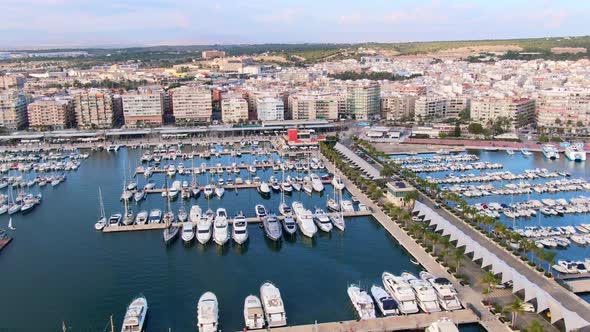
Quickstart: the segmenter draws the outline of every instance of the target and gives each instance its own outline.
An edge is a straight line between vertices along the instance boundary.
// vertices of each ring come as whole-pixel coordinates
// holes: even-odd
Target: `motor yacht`
[[[178,221],[182,223],[188,220],[188,214],[184,207],[182,207],[179,209],[178,216],[177,214]]]
[[[279,289],[272,283],[267,281],[261,285],[260,290],[260,295],[265,315],[266,320],[269,328],[283,326],[287,325],[287,319],[285,310],[282,298]]]
[[[209,184],[208,184],[204,187],[203,191],[204,197],[208,199],[212,197],[214,193],[214,189],[213,185]]]
[[[310,175],[311,183],[312,187],[314,191],[318,192],[322,192],[324,190],[324,186],[321,179],[320,178],[317,174],[313,173]]]
[[[221,198],[224,194],[225,190],[224,187],[220,186],[215,186],[214,190],[215,194],[218,198]]]
[[[430,283],[436,292],[438,301],[442,308],[447,311],[450,311],[462,309],[461,301],[458,298],[458,294],[456,290],[452,284],[448,279],[444,278],[437,278],[425,271],[420,272],[421,279]]]
[[[270,192],[271,190],[267,182],[263,181],[262,181],[258,187],[257,189],[260,194],[264,196],[270,195]]]
[[[195,224],[198,222],[201,216],[202,212],[200,206],[196,205],[192,205],[190,210],[189,217],[189,221]]]
[[[543,153],[546,158],[552,160],[559,159],[559,152],[553,144],[547,144],[542,147],[542,151]]]
[[[266,217],[268,213],[265,207],[261,204],[257,204],[255,207],[255,211],[256,217],[261,218],[262,218]]]
[[[330,219],[323,209],[319,208],[315,208],[315,213],[313,218],[316,224],[319,229],[325,232],[329,232],[332,230],[333,226]]]
[[[345,187],[345,185],[341,177],[337,176],[334,176],[331,182],[335,189],[339,190],[343,190]]]
[[[293,218],[292,214],[288,214],[283,217],[282,222],[283,228],[286,233],[290,235],[292,235],[296,234],[297,230],[297,225],[294,218]]]
[[[347,292],[352,304],[361,320],[376,318],[374,305],[373,301],[366,291],[362,290],[356,285],[350,285],[347,290]]]
[[[405,279],[399,276],[396,276],[388,272],[384,272],[382,275],[382,281],[387,292],[395,299],[399,306],[399,311],[404,314],[409,314],[416,313],[419,311],[417,303],[416,296],[412,288],[405,280]]]
[[[194,240],[195,234],[194,228],[192,222],[184,222],[182,225],[182,232],[181,237],[185,244],[186,243],[190,243]]]
[[[388,316],[400,314],[399,313],[398,303],[381,287],[376,285],[373,285],[370,290],[371,295],[377,305],[377,307],[383,316]]]
[[[455,324],[450,320],[447,318],[442,318],[438,320],[429,325],[425,330],[425,332],[459,332],[459,330]]]
[[[198,302],[197,313],[198,326],[199,332],[214,332],[218,331],[218,322],[219,314],[218,301],[215,295],[211,292],[205,292],[200,298]]]
[[[121,332],[138,332],[143,331],[148,309],[148,304],[146,298],[143,296],[139,296],[132,301],[127,308],[123,321]]]
[[[317,228],[313,220],[313,216],[311,212],[303,207],[302,203],[296,201],[292,203],[293,214],[294,213],[297,224],[299,228],[304,235],[308,237],[313,238],[317,232]]]
[[[205,215],[201,215],[198,220],[196,233],[197,241],[202,244],[206,244],[211,238],[212,234],[211,230],[212,220]]]
[[[154,209],[150,211],[148,219],[148,223],[160,223],[162,219],[162,214],[161,210],[157,209]]]
[[[290,206],[284,202],[282,202],[279,206],[278,211],[279,209],[280,214],[284,216],[288,215],[292,213],[292,210]]]
[[[344,231],[346,226],[346,224],[344,218],[341,214],[337,214],[330,216],[330,221],[332,222],[333,226],[340,230],[340,231]]]
[[[293,187],[290,182],[284,181],[281,184],[281,188],[284,193],[291,193],[293,191]]]
[[[264,328],[265,324],[264,313],[262,305],[260,299],[254,295],[250,295],[245,298],[244,304],[244,315],[245,325],[247,329],[260,329]]]
[[[214,226],[213,237],[215,243],[221,246],[225,245],[229,239],[229,229],[226,210],[223,208],[217,208],[216,214],[214,222]]]
[[[234,219],[232,225],[232,238],[237,244],[241,244],[245,243],[248,239],[248,234],[247,221],[244,215],[240,212]]]
[[[419,306],[421,310],[427,313],[437,312],[441,310],[440,308],[435,290],[429,282],[417,278],[409,272],[403,272],[402,276],[410,285],[414,291]]]
[[[576,144],[573,144],[565,148],[565,155],[569,160],[578,162],[585,161],[586,159],[586,152],[584,149],[584,144],[580,143]]]
[[[354,212],[354,207],[352,202],[348,200],[342,200],[341,203],[341,208],[343,212]]]
[[[141,210],[137,215],[135,219],[135,224],[139,225],[143,225],[147,223],[148,219],[148,212],[144,210]]]
[[[271,240],[274,241],[279,241],[282,236],[282,228],[278,220],[274,214],[270,214],[263,218],[263,224],[266,236]]]
[[[108,226],[110,227],[115,226],[119,226],[121,222],[122,216],[121,214],[113,214],[115,215],[111,215],[108,222]]]

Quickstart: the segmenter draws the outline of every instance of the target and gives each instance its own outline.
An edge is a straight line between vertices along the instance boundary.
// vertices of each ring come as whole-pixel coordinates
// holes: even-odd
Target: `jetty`
[[[303,325],[279,328],[273,328],[272,331],[281,332],[306,332],[310,331],[317,332],[346,332],[350,331],[361,332],[391,331],[410,330],[422,330],[434,322],[441,319],[448,318],[456,324],[460,324],[479,323],[479,317],[471,310],[467,309],[457,310],[458,311],[446,312],[424,313],[408,315],[393,316],[364,320],[354,320]]]
[[[167,225],[164,223],[149,223],[151,224],[135,225],[137,224],[131,225],[107,226],[102,229],[103,233],[127,232],[136,231],[161,230],[167,228]],[[372,215],[372,211],[366,210],[362,210],[360,211],[354,211],[342,212],[342,216],[346,218],[368,216]],[[262,223],[262,219],[258,217],[247,217],[246,221],[251,224]],[[341,213],[324,213],[328,216],[335,216]],[[171,225],[179,227],[184,223],[176,222]],[[228,218],[228,223],[231,224],[233,223],[233,218]],[[284,216],[277,216],[277,219],[280,220],[284,219]],[[193,226],[196,227],[196,222],[193,222]]]

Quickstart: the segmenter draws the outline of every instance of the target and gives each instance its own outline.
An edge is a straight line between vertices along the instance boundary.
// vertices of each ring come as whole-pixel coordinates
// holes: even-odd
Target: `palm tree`
[[[491,289],[490,285],[499,283],[500,281],[498,277],[496,277],[494,273],[490,271],[487,271],[483,276],[480,281],[479,283],[485,286],[484,292],[489,293]]]
[[[557,253],[553,251],[545,250],[543,250],[542,256],[543,260],[547,263],[547,268],[546,272],[550,272],[551,271],[551,267],[554,263],[555,265],[555,260]]]
[[[536,320],[532,320],[530,324],[527,326],[526,331],[529,332],[543,332],[545,331],[543,326],[539,321],[535,319]]]
[[[451,257],[456,264],[456,271],[458,274],[460,266],[460,265],[462,261],[464,258],[463,252],[461,250],[457,249],[451,252]]]
[[[515,300],[507,305],[505,309],[506,309],[510,312],[511,312],[512,317],[511,322],[511,326],[514,328],[518,314],[523,312],[524,308],[523,301],[518,298],[515,299]]]
[[[418,199],[419,196],[417,191],[413,190],[405,194],[404,199],[403,197],[404,205],[404,206],[408,205]]]

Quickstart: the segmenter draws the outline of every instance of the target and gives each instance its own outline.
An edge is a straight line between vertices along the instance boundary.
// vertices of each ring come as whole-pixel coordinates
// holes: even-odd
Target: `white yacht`
[[[138,202],[145,198],[145,194],[146,195],[144,190],[137,190],[133,195],[135,203],[136,202]]]
[[[421,279],[430,283],[436,292],[438,301],[442,308],[447,311],[458,310],[462,308],[461,302],[459,300],[457,291],[449,280],[445,278],[436,278],[427,272],[423,271],[419,274]]]
[[[99,218],[95,224],[95,230],[99,231],[103,229],[107,224],[107,221],[104,209],[104,207],[101,190],[99,186],[99,210],[100,216]],[[8,205],[4,204],[0,209],[0,214],[2,214],[8,211]]]
[[[223,208],[217,208],[214,224],[213,238],[215,243],[221,246],[225,245],[229,239],[229,229],[226,210]]]
[[[395,315],[399,313],[399,310],[397,302],[381,287],[376,285],[373,285],[370,290],[371,295],[375,301],[379,310],[383,316]]]
[[[281,188],[283,192],[287,193],[291,193],[293,190],[293,188],[290,182],[287,181],[283,181],[281,184]]]
[[[121,222],[122,216],[121,214],[113,214],[115,215],[111,215],[108,222],[108,226],[112,227],[113,226],[119,226]]]
[[[435,290],[429,282],[417,278],[408,272],[403,272],[402,276],[410,285],[414,291],[419,306],[424,312],[429,313],[441,311]]]
[[[320,178],[317,174],[313,173],[310,175],[311,183],[312,187],[314,191],[318,192],[322,192],[324,190],[324,186],[321,179]]]
[[[255,211],[256,217],[261,218],[265,218],[268,213],[265,207],[261,204],[257,204],[255,207]]]
[[[121,332],[138,332],[143,331],[146,317],[147,316],[148,306],[146,298],[143,296],[139,296],[132,301],[129,305],[125,314],[122,326]]]
[[[335,227],[341,231],[344,231],[346,227],[346,224],[344,218],[341,214],[338,214],[330,216],[330,219],[334,227]]]
[[[278,327],[287,325],[287,319],[285,310],[282,298],[279,289],[272,283],[267,281],[261,285],[260,290],[260,295],[265,314],[265,317],[269,328],[274,327]]]
[[[341,177],[335,175],[332,180],[331,182],[335,189],[339,190],[343,190],[345,187],[345,185]]]
[[[580,143],[576,143],[578,144],[573,144],[569,146],[565,149],[565,155],[569,160],[578,162],[585,161],[586,159],[586,152],[584,149],[584,144]]]
[[[341,208],[343,212],[354,212],[354,208],[353,203],[349,200],[342,200],[341,203]]]
[[[555,159],[559,159],[559,152],[553,144],[547,144],[542,147],[542,151],[545,157],[548,159],[554,160]]]
[[[144,210],[138,213],[135,219],[135,224],[139,225],[143,225],[147,223],[148,219],[148,212]]]
[[[258,187],[258,189],[257,187],[259,193],[264,196],[269,195],[271,190],[269,185],[267,182],[263,181],[262,181]]]
[[[266,235],[270,240],[275,241],[279,241],[282,236],[282,229],[281,225],[278,220],[274,214],[270,214],[263,218],[263,225],[265,232]]]
[[[524,157],[528,157],[532,155],[532,154],[527,148],[523,148],[522,147],[521,152]]]
[[[239,214],[234,218],[232,226],[232,237],[234,241],[238,244],[242,244],[244,243],[248,240],[248,236],[247,221],[244,215],[240,212],[240,214]]]
[[[376,318],[374,304],[372,299],[367,293],[367,292],[361,289],[356,285],[350,285],[347,290],[348,295],[360,319],[363,320],[374,318]]]
[[[211,292],[205,292],[200,298],[198,302],[197,314],[198,318],[198,326],[199,332],[214,332],[218,331],[218,319],[219,313],[218,302],[216,296]]]
[[[313,238],[317,232],[317,228],[313,220],[313,216],[311,212],[303,207],[301,202],[296,201],[292,203],[292,210],[295,215],[298,226],[301,231],[304,235],[308,237]]]
[[[211,238],[212,235],[211,230],[212,220],[206,216],[205,215],[201,215],[197,223],[197,232],[196,230],[197,241],[202,244],[206,244]]]
[[[185,207],[181,207],[179,210],[177,217],[179,221],[179,222],[183,222],[187,221],[188,217],[188,214],[184,208]]]
[[[329,232],[332,230],[333,226],[330,219],[323,209],[319,208],[316,208],[315,211],[314,217],[313,217],[316,224],[319,229],[325,232]]]
[[[148,219],[148,223],[160,223],[162,219],[162,211],[159,209],[154,209],[150,211]]]
[[[214,193],[213,185],[209,184],[208,184],[204,187],[203,191],[204,197],[208,199],[211,198]]]
[[[184,222],[182,228],[182,232],[181,236],[182,240],[186,243],[190,243],[194,240],[195,234],[194,227],[192,222]]]
[[[425,330],[425,332],[459,332],[459,330],[455,324],[450,320],[447,318],[443,318],[439,320],[434,322],[428,326]]]
[[[264,313],[260,299],[254,295],[250,295],[245,298],[244,304],[244,315],[245,325],[247,329],[260,329],[264,328],[265,324]]]
[[[404,314],[409,314],[416,313],[419,311],[416,299],[416,296],[412,288],[402,277],[396,276],[388,272],[384,272],[382,275],[382,279],[384,286],[387,291],[397,302],[399,306],[399,311]]]
[[[286,216],[292,213],[292,210],[290,206],[283,201],[279,206],[279,208],[278,208],[281,215]]]
[[[219,198],[220,198],[224,195],[225,189],[221,186],[215,186],[215,187],[214,191],[216,196]]]
[[[190,210],[189,217],[189,221],[195,224],[198,222],[201,216],[202,212],[200,206],[196,205],[192,205]]]
[[[340,211],[340,203],[334,198],[328,198],[328,199],[326,203],[327,208],[331,211]]]

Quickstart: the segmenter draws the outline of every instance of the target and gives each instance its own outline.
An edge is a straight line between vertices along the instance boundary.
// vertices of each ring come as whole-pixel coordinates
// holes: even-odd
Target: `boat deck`
[[[108,227],[108,226],[103,229],[103,233],[125,232],[136,231],[159,230],[166,228],[166,224],[162,223],[158,223],[156,224],[132,225],[124,225]],[[343,217],[357,217],[373,215],[371,211],[351,211],[349,212],[342,212]],[[246,219],[248,223],[261,223],[263,219],[256,217],[247,217]],[[325,213],[329,216],[333,216],[338,213]],[[174,223],[175,226],[181,227],[182,223]],[[281,220],[285,217],[281,216],[277,216],[277,219]],[[227,219],[230,224],[233,222],[233,219]],[[194,223],[195,228],[197,223]]]
[[[388,331],[411,330],[422,330],[434,322],[443,318],[447,318],[451,320],[456,324],[478,323],[479,319],[475,313],[468,309],[463,309],[451,312],[424,313],[409,315],[395,316],[385,317],[359,321],[355,320],[304,325],[279,328],[273,328],[272,330],[278,332],[304,332],[308,331],[319,332],[333,332],[340,331],[344,332],[351,331],[359,332],[366,331]]]

